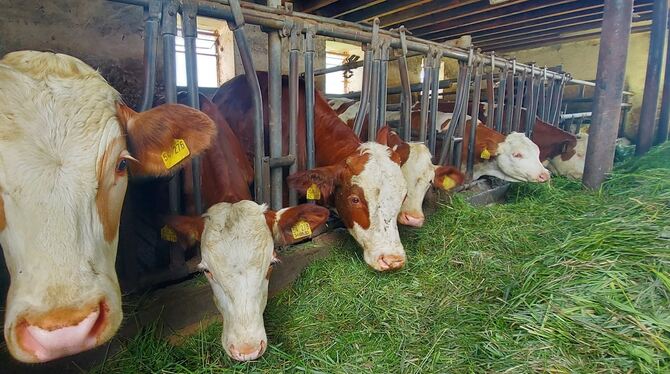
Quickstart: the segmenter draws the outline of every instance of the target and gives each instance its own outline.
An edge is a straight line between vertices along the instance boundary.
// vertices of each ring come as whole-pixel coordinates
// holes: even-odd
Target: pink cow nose
[[[101,302],[88,307],[78,309],[68,308],[56,309],[36,317],[26,317],[17,325],[16,332],[20,348],[34,356],[38,362],[49,361],[61,357],[78,353],[96,347],[98,337],[104,329],[106,318],[107,308],[103,300]]]
[[[254,360],[262,356],[266,349],[266,342],[263,340],[261,340],[259,345],[257,346],[246,344],[241,345],[239,350],[232,343],[229,347],[229,351],[232,358],[238,361],[247,361]]]
[[[550,174],[549,172],[545,170],[537,177],[538,182],[545,182],[549,180],[550,178]]]
[[[405,262],[404,256],[394,255],[382,255],[378,257],[378,263],[379,269],[377,270],[383,271],[387,271],[400,269],[404,266]]]
[[[424,223],[425,218],[423,214],[419,214],[406,212],[401,212],[398,217],[398,222],[403,225],[414,227],[421,227]]]

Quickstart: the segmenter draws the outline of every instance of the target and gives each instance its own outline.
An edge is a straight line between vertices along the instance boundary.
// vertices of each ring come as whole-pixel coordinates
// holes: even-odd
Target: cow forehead
[[[360,153],[369,155],[368,160],[360,174],[352,176],[351,183],[363,189],[368,205],[372,208],[376,206],[379,202],[384,203],[388,198],[397,195],[401,200],[406,190],[406,183],[399,166],[390,159],[390,150],[386,146],[373,142],[363,143],[359,149]],[[375,209],[370,209],[371,213]]]
[[[412,181],[414,182],[420,178],[424,179],[428,181],[432,180],[434,176],[434,166],[432,163],[432,157],[430,151],[426,145],[422,143],[409,143],[410,151],[408,159],[402,167],[402,172],[405,177],[406,181]],[[408,184],[408,188],[413,187]]]
[[[504,151],[510,152],[519,151],[528,151],[532,152],[534,151],[539,153],[539,147],[534,143],[526,136],[522,133],[512,132],[506,136],[505,140],[502,144],[501,143],[502,147],[499,146],[499,150]]]

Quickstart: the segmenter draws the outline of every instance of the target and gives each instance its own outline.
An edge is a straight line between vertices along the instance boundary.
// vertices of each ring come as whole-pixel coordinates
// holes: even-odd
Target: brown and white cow
[[[583,177],[585,162],[586,151],[588,143],[588,134],[584,133],[576,134],[576,144],[572,150],[572,154],[569,158],[563,153],[550,158],[546,161],[547,167],[552,173],[563,176],[579,180]]]
[[[330,214],[327,208],[310,204],[304,204],[275,211],[251,201],[249,186],[253,180],[253,169],[238,140],[216,106],[204,96],[200,95],[201,110],[214,120],[218,129],[217,139],[202,157],[201,168],[203,204],[209,209],[202,217],[184,216],[169,217],[168,224],[177,231],[179,240],[187,247],[200,241],[201,259],[200,268],[206,275],[212,289],[215,303],[223,317],[222,345],[229,356],[238,361],[252,360],[261,356],[267,348],[267,337],[264,325],[263,314],[267,301],[268,283],[273,264],[278,261],[274,249],[275,245],[284,245],[296,243],[309,237],[312,232],[324,224]],[[192,169],[188,164],[185,168],[185,191],[187,198],[187,211],[193,212],[192,189]]]
[[[379,271],[398,269],[405,265],[405,252],[399,236],[396,218],[408,190],[399,165],[400,157],[386,146],[374,142],[362,143],[345,123],[341,121],[319,92],[315,92],[315,143],[317,168],[292,175],[288,178],[288,183],[302,194],[318,189],[319,201],[335,209],[349,231],[363,249],[364,259],[370,266]],[[251,93],[243,76],[238,76],[219,88],[213,100],[238,136],[249,156],[253,158],[253,122]],[[304,168],[305,132],[305,118],[304,85],[301,83],[298,129],[298,165]],[[258,72],[265,108],[264,113],[268,113],[267,106],[267,72]],[[282,112],[288,114],[288,80],[283,79]],[[288,116],[283,114],[283,147],[288,150]],[[268,119],[265,115],[266,150],[268,146]]]
[[[4,324],[4,337],[11,355],[22,362],[42,362],[83,351],[102,344],[115,334],[122,320],[121,297],[114,266],[117,247],[120,213],[127,185],[129,163],[133,172],[150,175],[167,175],[208,147],[216,130],[212,121],[203,113],[181,105],[164,105],[139,114],[122,104],[120,95],[93,69],[78,59],[66,55],[32,51],[8,53],[0,62],[0,242],[11,278]],[[180,152],[173,151],[176,139],[180,139]]]

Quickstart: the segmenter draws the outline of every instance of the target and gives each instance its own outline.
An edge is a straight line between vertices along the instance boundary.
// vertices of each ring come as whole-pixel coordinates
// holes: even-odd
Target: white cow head
[[[575,179],[581,180],[583,175],[585,163],[585,158],[588,141],[588,134],[582,133],[575,136],[578,138],[574,149],[575,153],[568,159],[564,159],[564,155],[558,155],[548,161],[548,169],[555,174]]]
[[[539,158],[540,151],[538,146],[522,133],[512,132],[506,136],[502,142],[498,143],[491,142],[488,138],[481,140],[486,145],[482,146],[487,150],[487,155],[483,156],[482,152],[475,157],[486,158],[481,162],[475,165],[474,176],[474,180],[483,175],[491,175],[512,182],[544,182],[550,180],[550,173],[542,164]],[[480,144],[480,138],[476,141]]]
[[[9,351],[16,359],[26,362],[42,362],[83,351],[104,343],[117,331],[122,319],[120,291],[114,266],[118,239],[119,220],[128,178],[128,166],[132,165],[134,171],[154,175],[168,174],[190,158],[185,158],[168,169],[160,155],[170,153],[175,139],[182,139],[193,156],[203,151],[209,144],[216,130],[211,120],[200,112],[180,105],[166,105],[138,115],[120,103],[120,95],[93,69],[77,59],[66,55],[28,51],[9,53],[0,62],[0,242],[11,278],[4,324],[4,335]]]
[[[263,314],[267,301],[268,283],[273,264],[278,261],[274,252],[275,244],[283,245],[292,244],[308,237],[312,231],[324,224],[329,214],[328,209],[312,204],[305,204],[273,212],[254,202],[244,200],[234,204],[220,203],[210,207],[204,217],[170,217],[169,224],[181,235],[201,241],[201,270],[205,273],[213,291],[214,300],[223,318],[222,344],[228,355],[238,361],[254,360],[263,354],[267,346],[267,338],[264,325]]]
[[[384,271],[402,268],[405,262],[405,252],[398,233],[397,219],[403,200],[407,193],[407,186],[399,165],[400,157],[386,146],[373,142],[361,144],[357,154],[351,155],[339,164],[317,168],[293,174],[288,179],[289,185],[304,195],[313,184],[319,189],[322,202],[335,206],[340,217],[351,234],[362,247],[365,261],[375,270]]]

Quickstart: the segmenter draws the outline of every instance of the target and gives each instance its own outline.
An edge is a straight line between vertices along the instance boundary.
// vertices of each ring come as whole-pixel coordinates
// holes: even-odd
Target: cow
[[[212,289],[215,303],[223,317],[224,324],[221,339],[223,348],[230,357],[239,361],[254,360],[261,356],[267,348],[267,338],[264,325],[263,314],[267,301],[268,283],[272,267],[278,260],[274,246],[293,244],[310,237],[311,233],[325,223],[329,215],[328,209],[317,205],[304,204],[275,211],[269,210],[266,205],[251,201],[250,185],[253,180],[253,167],[246,157],[239,141],[215,105],[204,96],[200,95],[200,108],[216,123],[218,130],[217,139],[202,157],[201,168],[203,205],[208,209],[203,216],[171,216],[167,218],[168,225],[176,231],[178,241],[186,248],[191,247],[200,241],[201,257],[199,268],[206,276]],[[194,214],[192,167],[188,164],[185,168],[186,213]],[[185,95],[180,95],[180,99],[185,99]]]
[[[5,313],[4,336],[10,355],[25,363],[44,362],[90,349],[107,341],[116,333],[122,320],[121,295],[114,266],[117,247],[120,215],[130,172],[136,175],[159,176],[169,175],[208,147],[217,129],[211,119],[199,111],[177,104],[163,105],[139,114],[123,104],[120,94],[107,83],[98,72],[77,58],[48,52],[20,51],[7,54],[0,61],[0,242],[11,279]]]
[[[321,94],[315,90],[314,119],[316,169],[305,170],[305,119],[304,84],[300,83],[299,97],[298,146],[297,160],[300,171],[288,177],[288,185],[294,188],[303,196],[309,195],[320,203],[334,208],[350,233],[363,249],[363,257],[367,264],[377,271],[401,269],[405,263],[405,252],[399,236],[396,218],[407,192],[406,184],[401,172],[399,155],[388,147],[374,142],[362,143],[348,126],[340,120]],[[251,92],[243,76],[238,76],[221,86],[212,99],[240,139],[250,159],[253,157],[253,121]],[[263,96],[264,113],[268,113],[268,73],[257,72]],[[288,114],[288,79],[283,77],[282,112]],[[283,114],[283,148],[288,150],[288,116]],[[268,117],[264,116],[266,150],[269,145]]]
[[[570,178],[581,180],[583,176],[585,162],[585,158],[588,141],[588,134],[582,133],[576,135],[576,144],[572,150],[572,156],[567,158],[562,154],[557,155],[547,160],[547,167],[552,173]]]

